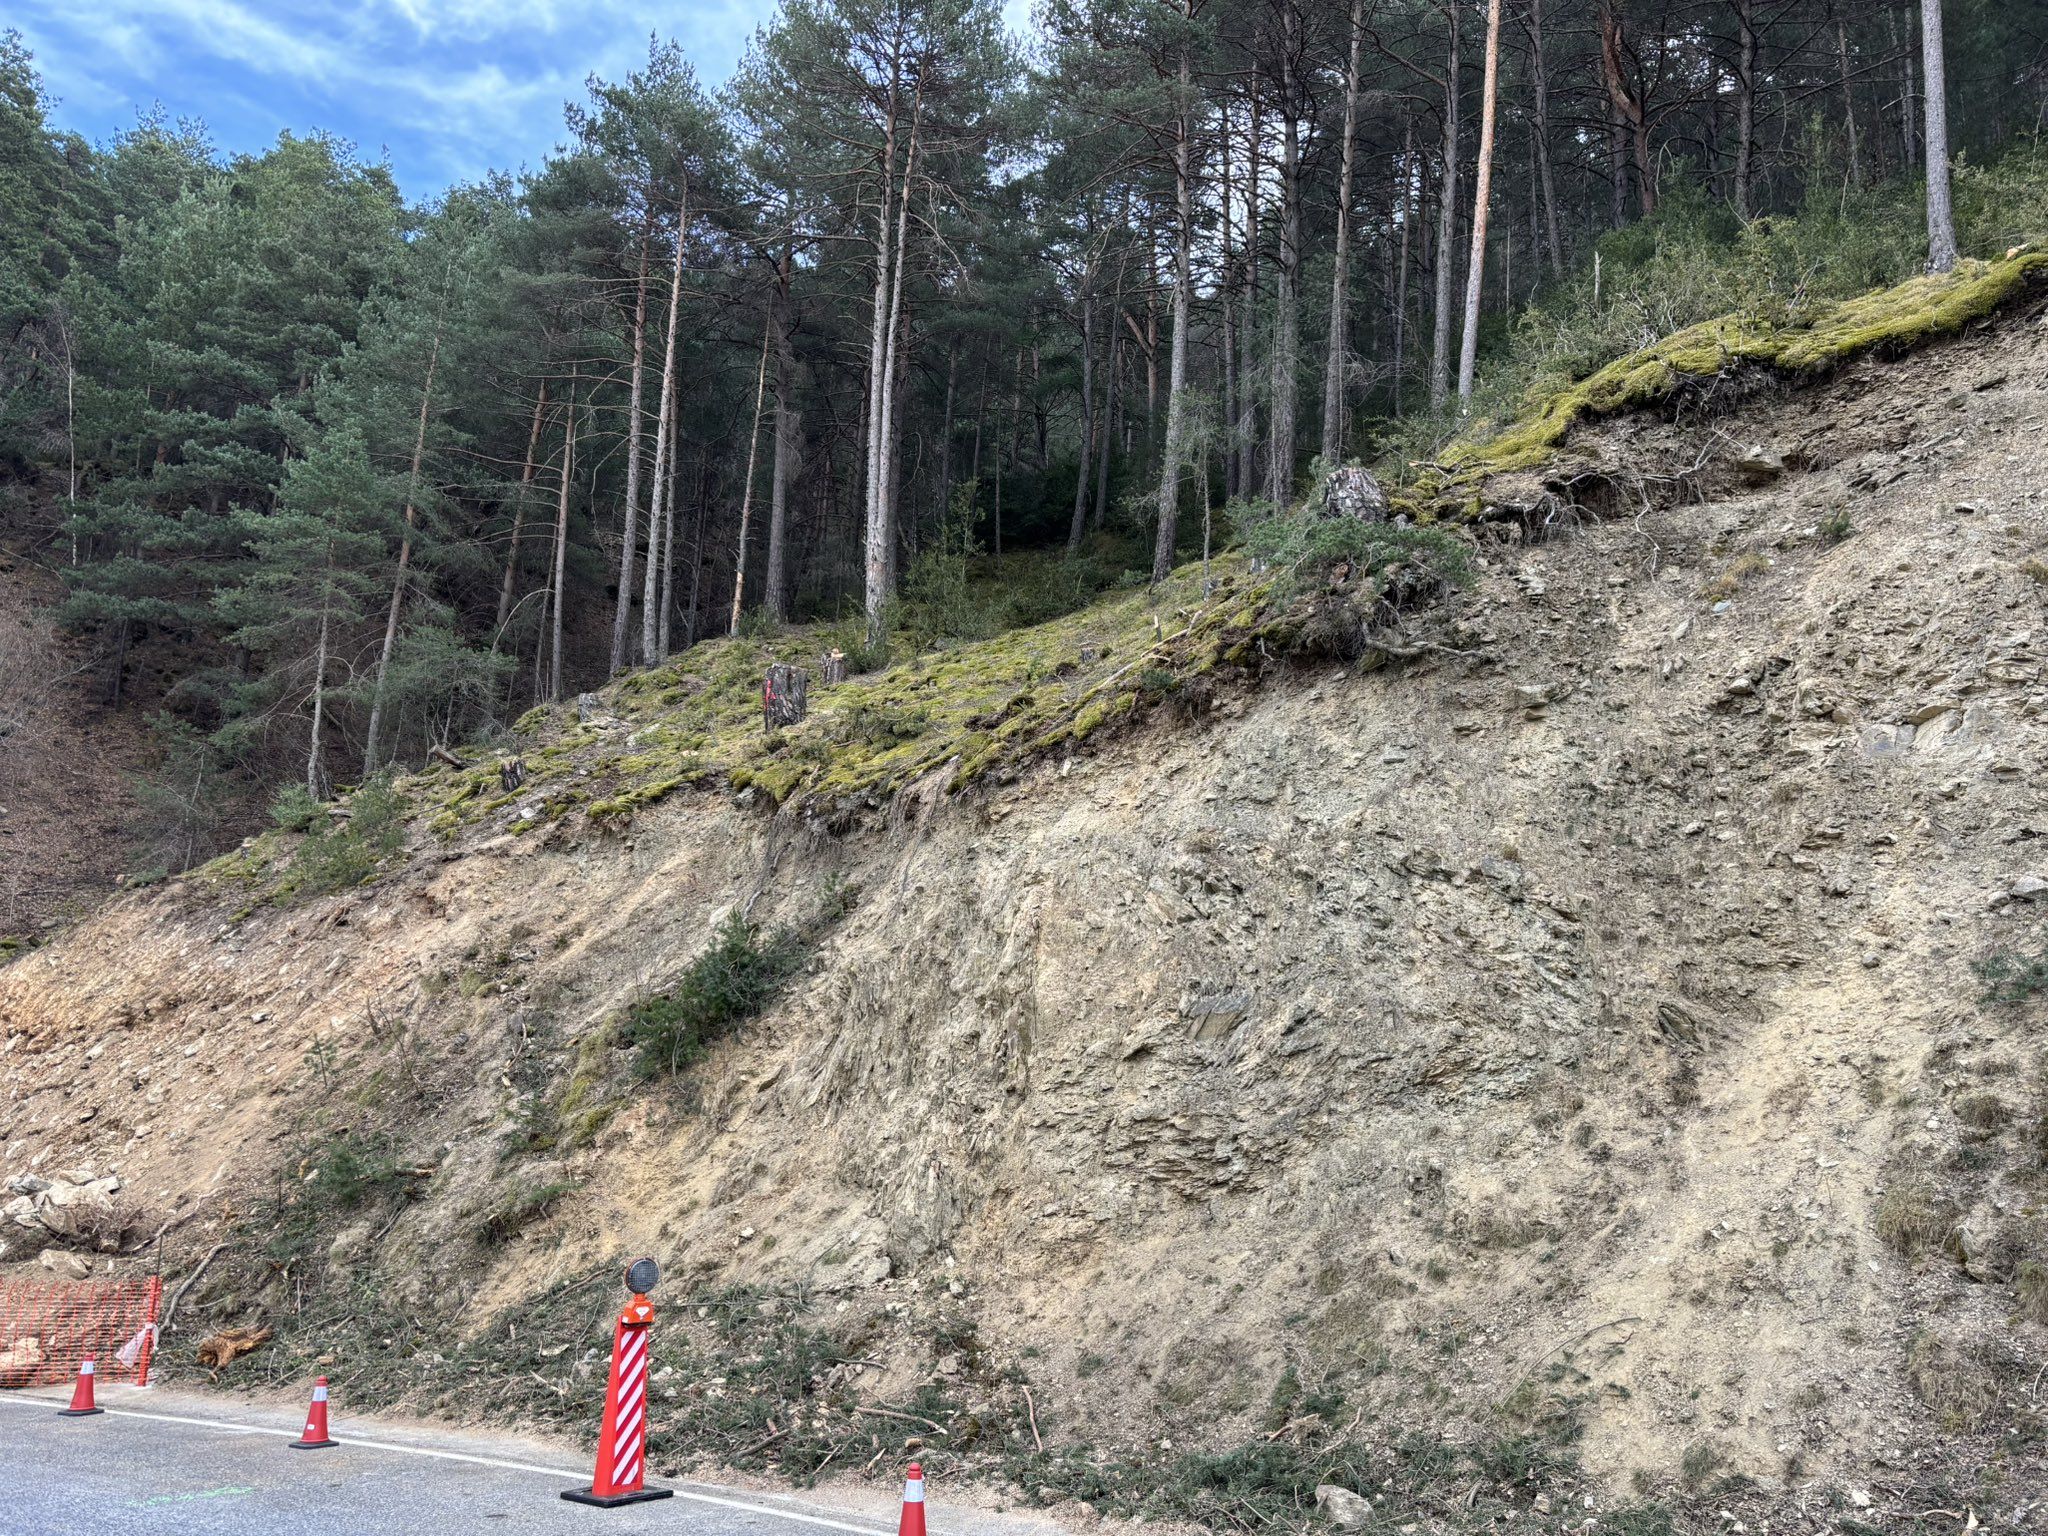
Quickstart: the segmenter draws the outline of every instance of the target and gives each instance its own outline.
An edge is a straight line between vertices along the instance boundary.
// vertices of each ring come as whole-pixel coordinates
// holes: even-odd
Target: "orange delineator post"
[[[926,1536],[923,1471],[920,1464],[912,1463],[908,1468],[898,1536]]]
[[[95,1404],[95,1357],[89,1353],[82,1358],[77,1381],[70,1406],[60,1411],[60,1416],[88,1416],[105,1412]]]
[[[338,1443],[330,1437],[328,1422],[329,1384],[326,1376],[316,1378],[307,1419],[300,1439],[289,1444],[287,1448],[307,1450],[333,1447]]]
[[[673,1497],[673,1489],[644,1487],[648,1408],[649,1340],[654,1311],[646,1295],[635,1293],[620,1315],[615,1330],[604,1416],[591,1488],[562,1491],[562,1499],[603,1507]]]
[[[151,1276],[145,1301],[146,1311],[145,1335],[138,1355],[136,1377],[133,1386],[145,1389],[149,1384],[149,1372],[157,1335],[157,1320],[160,1314],[162,1291],[162,1280],[160,1276]]]

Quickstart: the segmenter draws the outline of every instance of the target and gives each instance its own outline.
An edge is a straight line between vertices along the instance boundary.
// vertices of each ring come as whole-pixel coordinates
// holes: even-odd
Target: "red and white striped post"
[[[673,1490],[644,1486],[648,1413],[649,1337],[655,1313],[644,1291],[659,1276],[651,1260],[641,1260],[628,1270],[628,1283],[636,1289],[617,1321],[603,1422],[591,1488],[562,1491],[562,1499],[602,1507],[673,1497]]]

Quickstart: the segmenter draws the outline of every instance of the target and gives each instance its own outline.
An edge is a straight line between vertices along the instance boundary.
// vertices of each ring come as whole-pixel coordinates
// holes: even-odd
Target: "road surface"
[[[57,1415],[69,1392],[0,1392],[0,1532],[7,1536],[274,1536],[460,1536],[464,1533],[576,1533],[606,1536],[894,1536],[891,1511],[845,1511],[771,1495],[680,1482],[670,1499],[606,1511],[563,1502],[560,1490],[590,1484],[589,1462],[551,1445],[352,1420],[338,1403],[331,1430],[340,1447],[304,1453],[286,1449],[299,1432],[302,1413],[186,1394],[108,1386],[99,1397],[107,1413],[77,1420]],[[991,1516],[964,1511],[961,1524],[989,1530]],[[930,1520],[934,1536],[948,1529],[937,1505]]]

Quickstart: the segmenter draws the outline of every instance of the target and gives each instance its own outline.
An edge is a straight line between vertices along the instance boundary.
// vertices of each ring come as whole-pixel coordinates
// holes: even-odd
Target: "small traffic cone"
[[[921,1465],[913,1462],[907,1469],[907,1477],[898,1536],[926,1536],[926,1524],[924,1508],[924,1480]]]
[[[328,1379],[322,1375],[316,1379],[307,1419],[300,1439],[289,1444],[288,1448],[307,1450],[333,1447],[339,1443],[330,1438],[328,1424],[328,1402],[329,1394]]]
[[[87,1353],[81,1361],[78,1379],[70,1406],[60,1412],[60,1416],[87,1416],[105,1412],[95,1404],[95,1360],[93,1355]]]

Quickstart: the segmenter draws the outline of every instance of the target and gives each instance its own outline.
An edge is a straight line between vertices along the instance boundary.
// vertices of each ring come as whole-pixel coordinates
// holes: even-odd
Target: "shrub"
[[[1305,511],[1246,518],[1240,529],[1246,551],[1284,572],[1282,579],[1300,588],[1343,563],[1380,585],[1399,568],[1418,568],[1444,583],[1461,586],[1470,582],[1470,567],[1464,544],[1437,529],[1370,522],[1347,517],[1328,517]]]
[[[374,873],[382,860],[405,847],[405,802],[387,774],[367,781],[346,801],[347,821],[313,827],[295,854],[278,891],[280,899],[325,893],[362,883]]]
[[[2016,1003],[2024,1001],[2038,993],[2048,992],[2048,945],[2031,955],[2015,951],[2001,951],[1975,963],[1972,968],[1975,975],[1987,985],[1982,1000],[1987,1003]]]
[[[1952,1432],[1972,1433],[1984,1429],[1997,1417],[2022,1368],[2018,1357],[1999,1343],[1986,1340],[1967,1341],[1946,1338],[1925,1331],[1913,1341],[1908,1354],[1906,1375],[1911,1386],[1944,1428]]]
[[[302,785],[294,783],[282,788],[273,800],[270,810],[272,822],[278,829],[291,833],[302,833],[308,831],[324,818],[326,807]]]
[[[702,1058],[713,1044],[756,1016],[766,1007],[801,962],[801,943],[788,929],[766,934],[735,910],[720,927],[711,944],[690,966],[673,990],[644,999],[627,1012],[624,1037],[639,1049],[639,1069],[643,1076],[681,1072]]]
[[[2019,1315],[2026,1320],[2038,1324],[2048,1325],[2048,1265],[2036,1259],[2026,1259],[2019,1264],[2015,1278],[2015,1298]]]

